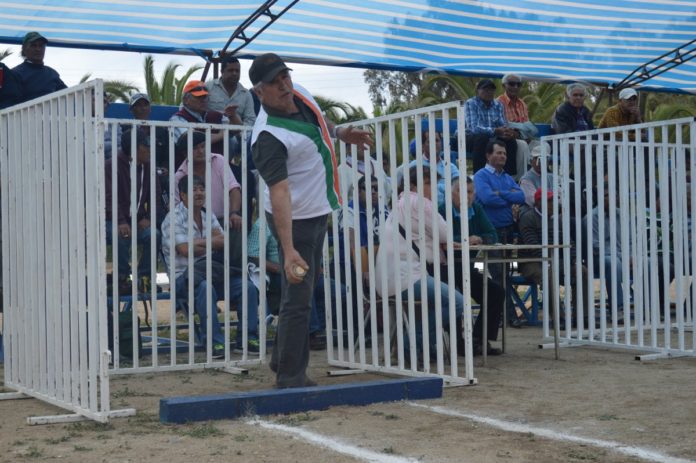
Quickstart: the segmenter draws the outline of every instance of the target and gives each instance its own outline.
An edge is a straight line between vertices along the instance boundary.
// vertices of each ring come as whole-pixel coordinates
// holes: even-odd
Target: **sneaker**
[[[260,344],[259,340],[255,338],[248,339],[247,348],[247,353],[258,353],[260,349]],[[234,350],[235,353],[243,353],[242,345],[241,341],[238,341]]]
[[[213,345],[213,349],[212,358],[215,359],[220,359],[225,357],[225,351],[224,344],[220,343],[217,343]]]

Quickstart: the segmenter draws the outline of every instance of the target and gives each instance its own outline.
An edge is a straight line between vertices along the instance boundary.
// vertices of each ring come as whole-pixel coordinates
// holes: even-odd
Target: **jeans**
[[[143,247],[143,252],[138,264],[138,277],[151,275],[152,264],[150,258],[150,249],[153,232],[152,226],[138,231],[136,236],[137,244]],[[119,279],[125,279],[130,275],[131,271],[129,260],[131,252],[131,237],[125,238],[119,235],[118,240],[118,254],[117,258]],[[112,244],[112,221],[106,221],[106,238],[107,244]],[[160,248],[160,231],[154,230],[156,242],[156,255],[158,255]]]
[[[436,301],[435,296],[435,291],[436,285],[440,285],[441,295],[442,327],[449,326],[449,288],[447,284],[443,282],[437,282],[432,276],[427,275],[426,285],[428,309],[428,325],[429,343],[432,349],[436,344],[436,323],[435,305]],[[456,319],[461,319],[463,313],[464,301],[463,296],[460,292],[455,290],[455,315]],[[422,301],[421,284],[420,280],[414,284],[413,291],[415,300]],[[422,344],[422,330],[418,323],[416,326],[416,340],[419,350]],[[408,289],[402,292],[403,302],[406,303],[408,295]],[[412,324],[416,320],[410,320]]]
[[[194,311],[199,315],[201,330],[201,343],[205,345],[207,337],[207,305],[206,293],[208,282],[204,279],[194,290]],[[247,315],[248,339],[258,338],[258,291],[251,281],[247,280],[248,305]],[[237,330],[236,341],[237,347],[242,345],[242,336],[241,321],[243,316],[242,299],[242,292],[243,286],[242,279],[238,277],[230,277],[230,301],[237,301],[237,315],[240,322]],[[211,312],[212,316],[212,335],[214,344],[224,344],[224,334],[217,316],[217,307],[213,302]],[[188,271],[176,278],[176,293],[177,299],[184,299],[188,297]],[[218,301],[218,293],[223,295],[223,288],[216,289],[214,284],[211,288],[211,301]]]

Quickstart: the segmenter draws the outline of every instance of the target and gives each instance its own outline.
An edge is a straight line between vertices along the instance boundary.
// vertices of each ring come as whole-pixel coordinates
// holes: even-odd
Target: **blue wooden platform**
[[[400,378],[396,379],[299,388],[262,390],[197,397],[176,397],[160,399],[160,421],[166,423],[181,423],[222,419],[232,419],[249,415],[265,415],[302,412],[312,410],[323,410],[332,406],[351,405],[366,405],[374,403],[407,400],[442,398],[443,382],[442,378]]]

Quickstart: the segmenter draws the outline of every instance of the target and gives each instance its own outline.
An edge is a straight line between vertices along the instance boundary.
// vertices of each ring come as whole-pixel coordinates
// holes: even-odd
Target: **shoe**
[[[524,323],[524,321],[518,318],[508,319],[508,325],[511,327],[520,329]]]
[[[310,350],[315,351],[325,350],[327,345],[326,338],[325,336],[315,333],[310,334],[309,341],[309,346]]]
[[[250,338],[252,339],[248,339],[247,346],[247,353],[258,353],[260,349],[260,344],[259,340],[255,338]],[[243,353],[243,350],[241,341],[238,341],[234,350],[235,353]]]
[[[304,380],[302,384],[289,384],[287,385],[283,384],[283,385],[276,383],[275,387],[278,389],[294,388],[305,387],[313,387],[317,386],[317,383],[305,375],[305,376]]]
[[[213,345],[213,349],[212,358],[215,359],[220,359],[225,357],[225,351],[224,344],[218,343],[217,343]]]
[[[487,355],[492,356],[498,356],[503,354],[502,349],[493,347],[491,345],[489,341],[487,344]],[[473,352],[474,356],[480,356],[483,354],[483,350],[481,341],[474,340],[474,345]]]

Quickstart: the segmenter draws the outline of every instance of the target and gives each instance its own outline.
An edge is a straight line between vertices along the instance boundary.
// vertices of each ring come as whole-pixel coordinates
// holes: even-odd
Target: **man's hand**
[[[119,230],[119,235],[123,238],[128,238],[130,237],[131,229],[129,225],[127,224],[119,224],[118,228]]]
[[[239,231],[242,229],[242,218],[238,213],[232,212],[229,217],[229,221],[230,227],[232,230]]]
[[[346,126],[344,127],[340,127],[336,129],[336,137],[342,141],[349,144],[354,144],[360,147],[368,147],[372,145],[373,141],[371,133],[368,131],[357,129],[351,126]]]
[[[286,276],[286,278],[289,284],[297,284],[302,282],[304,278],[300,277],[297,277],[293,271],[293,269],[296,265],[300,267],[307,271],[309,270],[309,266],[294,248],[285,253],[284,260],[284,269]]]
[[[472,245],[479,245],[483,244],[483,241],[481,237],[477,235],[470,235],[469,238],[469,244]]]
[[[142,231],[150,227],[150,221],[147,219],[141,219],[138,223],[138,230]]]
[[[230,104],[224,108],[224,113],[229,119],[231,124],[236,125],[241,125],[242,121],[240,117],[237,112],[238,105]]]

